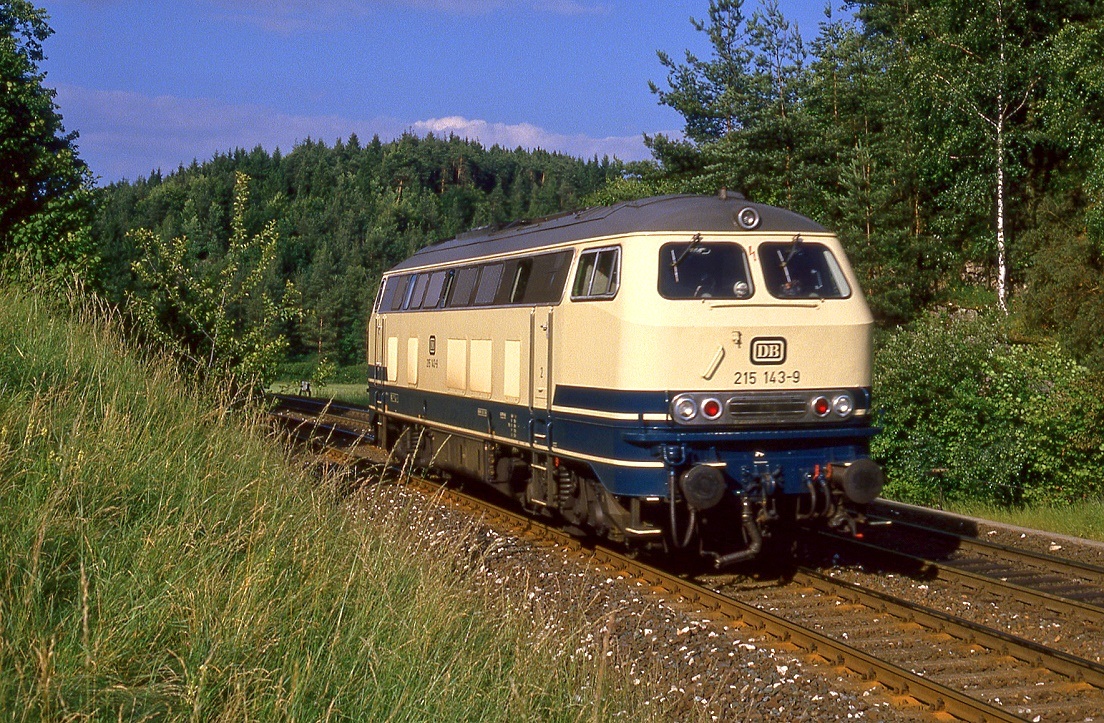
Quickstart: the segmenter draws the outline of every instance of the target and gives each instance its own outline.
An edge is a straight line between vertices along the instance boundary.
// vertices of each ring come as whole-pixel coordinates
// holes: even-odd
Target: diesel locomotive
[[[870,459],[872,317],[838,239],[822,226],[796,213],[722,193],[717,196],[669,195],[469,232],[421,250],[385,273],[367,326],[370,401],[380,441],[421,464],[492,485],[529,508],[559,518],[568,525],[643,548],[695,551],[722,566],[756,557],[769,535],[799,525],[851,526],[884,485],[881,469]]]

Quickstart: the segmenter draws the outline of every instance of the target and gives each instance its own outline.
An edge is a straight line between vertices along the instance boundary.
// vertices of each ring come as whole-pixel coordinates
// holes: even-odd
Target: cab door
[[[531,436],[530,442],[535,449],[550,450],[552,443],[552,427],[550,417],[552,394],[553,332],[554,308],[549,306],[541,306],[532,308],[530,322],[529,392],[531,422],[530,426]]]
[[[385,342],[384,331],[384,318],[377,314],[373,319],[373,325],[369,332],[370,336],[370,351],[369,364],[377,369],[381,370],[385,364],[384,353]]]

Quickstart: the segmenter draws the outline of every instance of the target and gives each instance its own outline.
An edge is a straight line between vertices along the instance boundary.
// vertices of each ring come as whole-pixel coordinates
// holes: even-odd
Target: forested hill
[[[282,296],[288,280],[293,283],[301,315],[284,324],[291,357],[320,352],[332,361],[349,364],[362,361],[364,325],[379,274],[417,249],[475,226],[546,215],[579,207],[581,199],[622,174],[621,163],[604,159],[582,160],[560,154],[482,146],[466,140],[407,135],[386,144],[375,138],[363,146],[355,135],[334,145],[308,140],[287,153],[239,150],[162,175],[116,184],[99,190],[93,236],[104,261],[99,268],[100,286],[112,301],[120,301],[139,284],[130,266],[142,254],[131,230],[150,229],[162,240],[187,237],[185,264],[196,268],[223,258],[231,237],[232,207],[236,173],[249,177],[249,200],[245,210],[245,232],[255,234],[272,221],[277,232],[278,271],[266,281],[273,296]]]
[[[839,234],[877,318],[887,327],[908,322],[936,307],[998,308],[1015,320],[1026,338],[1055,338],[1081,363],[1104,373],[1104,288],[1098,282],[1104,268],[1104,9],[1089,0],[1059,0],[1045,4],[1000,0],[854,0],[828,12],[809,41],[784,17],[776,0],[701,0],[701,17],[693,21],[707,52],[660,49],[652,90],[657,101],[683,116],[681,133],[645,137],[655,160],[630,164],[491,147],[460,140],[409,136],[364,147],[353,137],[332,147],[308,141],[286,155],[239,151],[172,173],[100,190],[92,250],[105,258],[97,281],[114,301],[136,282],[129,264],[140,252],[166,270],[177,252],[149,244],[185,237],[182,280],[201,278],[198,296],[217,287],[234,264],[223,261],[233,235],[253,237],[271,221],[278,261],[268,279],[267,294],[277,304],[294,303],[277,324],[252,292],[240,294],[242,303],[207,305],[241,336],[251,330],[279,346],[286,337],[293,359],[311,352],[343,364],[358,360],[365,317],[378,272],[426,244],[483,224],[540,216],[585,205],[670,192],[716,193],[721,187],[807,215]],[[187,294],[175,294],[176,278],[161,274],[135,296],[159,329],[195,353],[213,328]],[[239,171],[250,179],[242,227],[233,231],[232,198]],[[129,229],[148,229],[153,235],[126,236]],[[217,349],[192,356],[219,357]]]

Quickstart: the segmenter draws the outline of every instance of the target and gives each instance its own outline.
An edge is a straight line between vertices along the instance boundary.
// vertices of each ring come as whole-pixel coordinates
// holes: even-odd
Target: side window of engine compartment
[[[689,242],[666,243],[660,248],[658,289],[661,296],[668,299],[712,298],[729,300],[749,298],[754,292],[746,253],[743,247],[735,243],[704,243],[697,237]]]
[[[838,262],[830,250],[822,244],[803,242],[798,236],[791,242],[760,244],[759,251],[764,279],[770,293],[777,298],[805,298],[840,299],[849,297],[851,293],[849,285]]]
[[[389,288],[393,282],[395,286],[394,292],[391,296],[391,302],[387,305],[391,311],[395,311],[400,310],[407,296],[408,284],[411,278],[410,274],[394,279],[389,282]],[[390,287],[386,293],[391,294]]]
[[[377,313],[390,310],[390,306],[395,293],[397,281],[394,277],[390,277],[382,282],[374,308]]]
[[[534,304],[557,304],[562,298],[573,253],[569,250],[545,254],[532,257],[533,264],[520,297],[520,302],[527,305]]]
[[[621,247],[610,247],[585,251],[580,256],[572,288],[571,299],[576,300],[609,299],[616,296],[620,282],[620,269]]]
[[[403,305],[403,309],[417,309],[421,308],[426,288],[429,278],[429,274],[423,273],[414,276],[413,283],[408,284],[408,297],[406,301]]]
[[[503,275],[503,263],[492,263],[483,265],[475,295],[473,304],[479,306],[484,306],[493,303]]]
[[[532,258],[512,259],[506,262],[499,286],[493,303],[497,306],[519,303],[532,269]]]
[[[446,305],[450,307],[470,307],[479,276],[480,266],[470,266],[459,269],[456,273]]]
[[[434,309],[438,307],[445,289],[445,285],[448,275],[448,271],[436,271],[431,274],[429,278],[424,300],[422,304],[421,308],[426,309]]]
[[[547,304],[558,304],[562,298],[574,252],[567,250],[510,259],[504,262],[491,262],[448,269],[389,277],[379,292],[378,311],[410,311],[452,308]]]

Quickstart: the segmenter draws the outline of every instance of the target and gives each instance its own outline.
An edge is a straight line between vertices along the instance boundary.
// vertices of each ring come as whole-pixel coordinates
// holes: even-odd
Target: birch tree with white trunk
[[[1010,168],[1018,162],[1010,153],[1011,141],[1022,128],[1025,110],[1031,101],[1039,79],[1035,69],[1040,47],[1025,29],[1027,10],[1022,0],[947,0],[928,4],[916,10],[906,21],[910,35],[909,59],[918,90],[929,94],[935,105],[942,105],[953,112],[949,116],[960,121],[964,132],[957,145],[961,148],[971,136],[981,136],[987,147],[974,157],[992,173],[992,201],[997,273],[997,296],[999,308],[1007,313],[1009,288],[1008,237],[1008,179]]]

